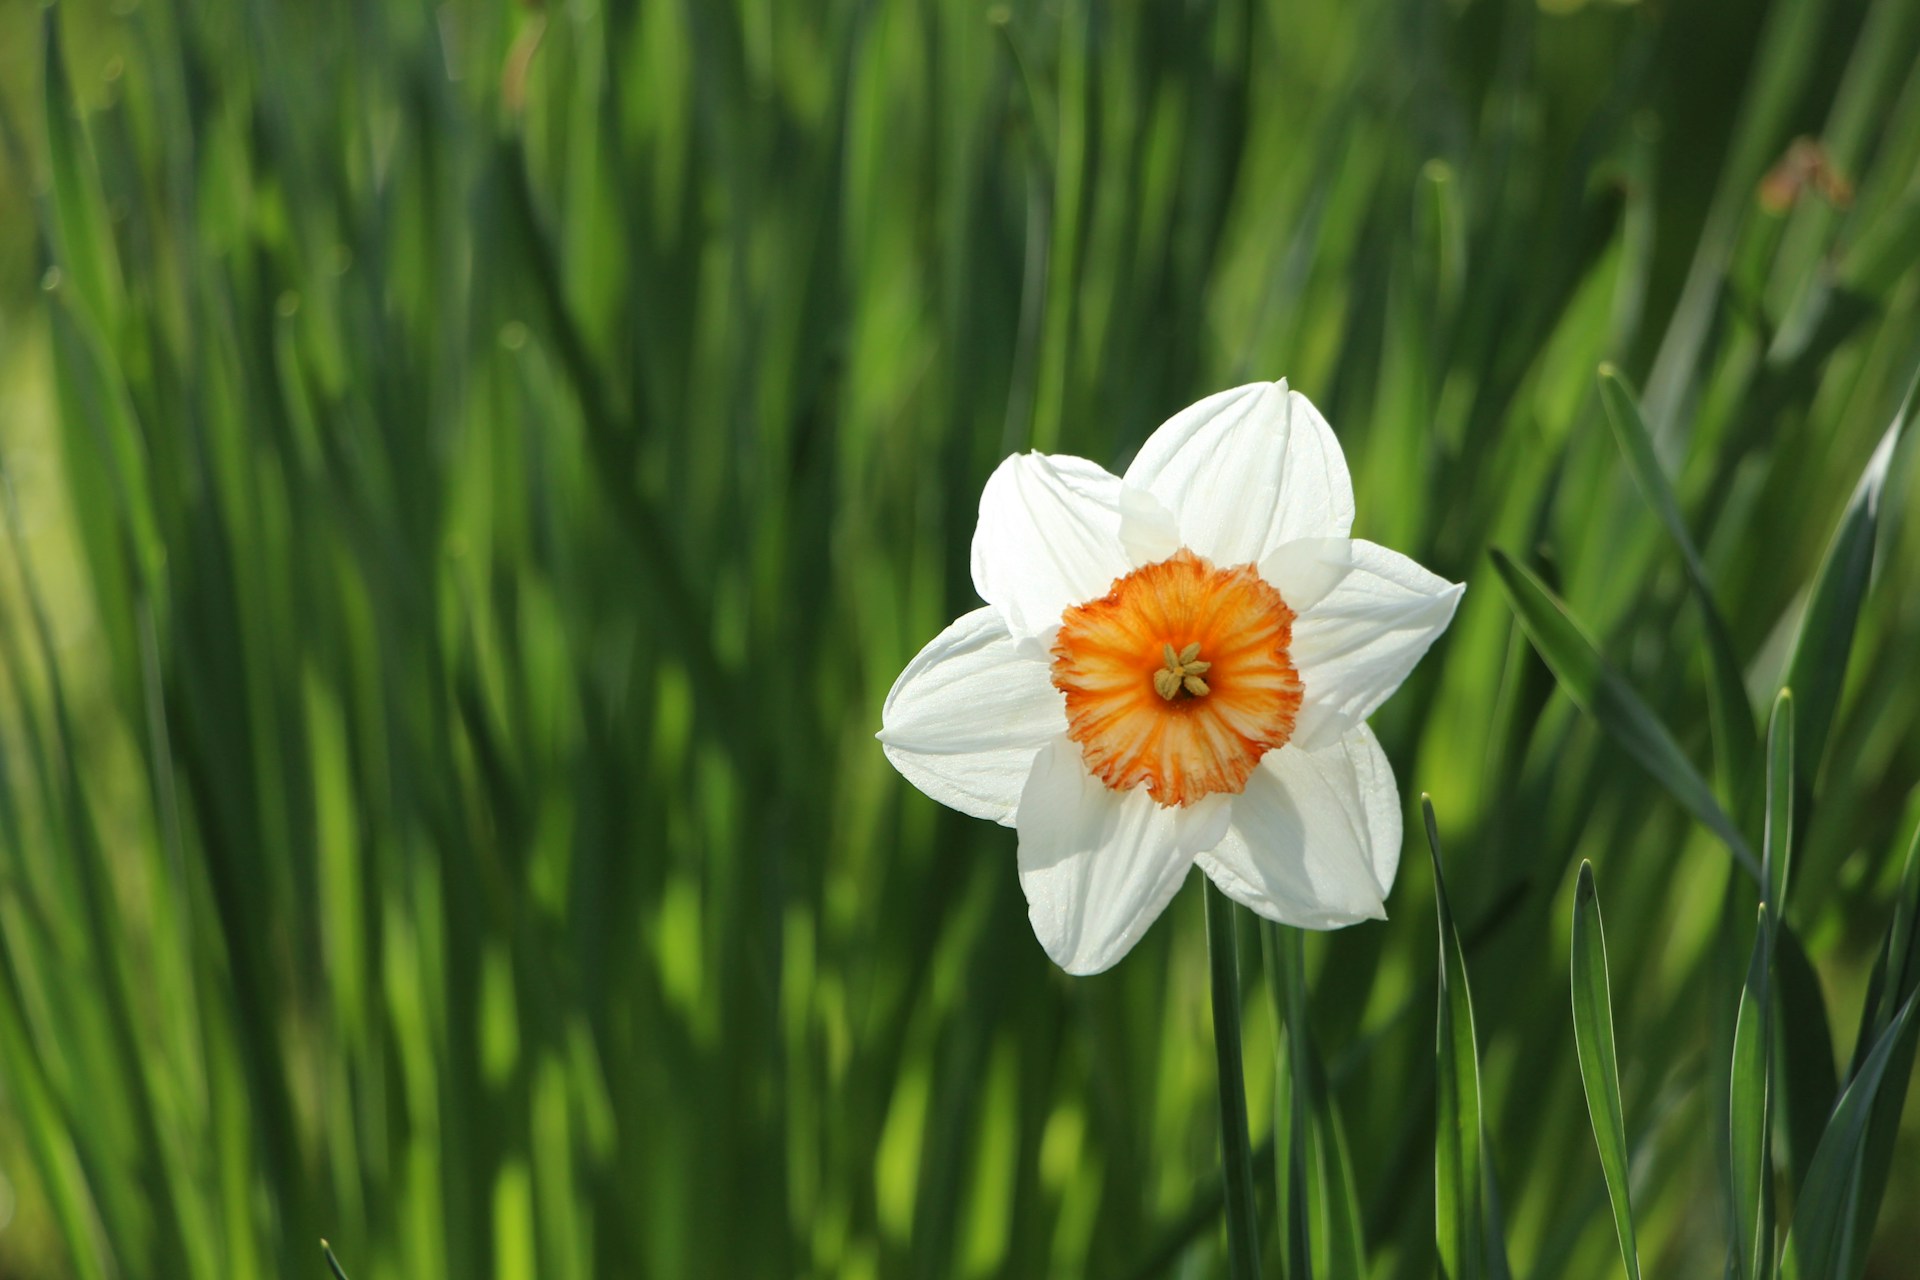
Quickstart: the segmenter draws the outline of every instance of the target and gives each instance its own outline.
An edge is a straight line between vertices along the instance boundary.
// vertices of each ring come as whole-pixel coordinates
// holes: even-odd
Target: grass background
[[[407,5],[0,0],[0,468],[0,1273],[23,1277],[319,1275],[323,1234],[356,1279],[610,1275],[1209,1275],[1224,1269],[1207,968],[1196,886],[1113,973],[1076,981],[1051,968],[1027,928],[1008,832],[937,809],[890,771],[872,740],[884,691],[915,649],[973,601],[965,557],[981,481],[1011,449],[1074,451],[1117,468],[1162,417],[1215,388],[1284,374],[1326,411],[1350,457],[1363,535],[1471,585],[1453,629],[1375,722],[1409,801],[1409,849],[1384,922],[1305,940],[1308,1008],[1350,1151],[1372,1275],[1433,1274],[1435,909],[1412,800],[1433,794],[1475,1003],[1489,1151],[1516,1275],[1612,1275],[1619,1255],[1575,1062],[1567,970],[1576,867],[1591,858],[1605,908],[1640,1251],[1653,1274],[1716,1275],[1725,1257],[1727,1068],[1755,898],[1723,847],[1562,692],[1517,625],[1487,555],[1496,546],[1541,573],[1678,740],[1758,848],[1761,728],[1825,547],[1920,358],[1920,5],[1911,0],[1046,3],[880,0]],[[1790,1210],[1854,1032],[1920,806],[1920,550],[1903,447],[1882,501],[1874,584],[1825,700],[1833,728],[1804,772],[1788,919],[1809,958],[1778,1007],[1795,1094],[1776,1132],[1776,1186]],[[1684,562],[1622,464],[1594,380],[1603,360],[1632,377],[1742,670],[1755,740],[1710,740],[1706,636]],[[1907,1122],[1868,1274],[1896,1276],[1920,1247],[1920,1140]],[[1249,981],[1245,1047],[1256,1140],[1282,1100],[1268,992]]]

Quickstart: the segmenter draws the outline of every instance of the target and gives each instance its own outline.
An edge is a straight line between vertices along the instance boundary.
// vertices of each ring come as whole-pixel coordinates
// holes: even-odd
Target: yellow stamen
[[[1163,643],[1162,652],[1164,666],[1153,674],[1154,689],[1163,699],[1171,701],[1183,693],[1193,697],[1205,696],[1210,690],[1207,684],[1201,677],[1213,666],[1210,662],[1199,660],[1200,645],[1198,641],[1190,643],[1176,654],[1171,643]]]

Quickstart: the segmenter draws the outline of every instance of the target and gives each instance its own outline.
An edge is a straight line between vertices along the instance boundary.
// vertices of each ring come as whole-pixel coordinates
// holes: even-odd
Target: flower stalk
[[[1221,1150],[1231,1276],[1236,1280],[1257,1280],[1260,1272],[1252,1156],[1245,1094],[1240,1025],[1241,1000],[1233,902],[1209,880],[1204,887],[1221,1118]]]

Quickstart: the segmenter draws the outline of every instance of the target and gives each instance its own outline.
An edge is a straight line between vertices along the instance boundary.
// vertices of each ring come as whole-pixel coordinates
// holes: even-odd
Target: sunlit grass
[[[1792,671],[1798,719],[1793,866],[1775,954],[1775,1181],[1784,1232],[1840,1087],[1898,1012],[1871,982],[1920,810],[1920,594],[1909,429],[1866,526],[1857,487],[1920,362],[1920,7],[1907,0],[1588,4],[856,4],[55,5],[43,76],[33,6],[0,2],[0,461],[9,495],[0,551],[0,1179],[0,1272],[16,1277],[322,1275],[321,1236],[354,1280],[607,1275],[1129,1275],[1225,1269],[1208,971],[1198,887],[1109,975],[1066,979],[1034,942],[1014,874],[1013,835],[938,809],[891,772],[872,739],[886,687],[922,641],[973,601],[966,554],[982,480],[1006,451],[1037,446],[1121,464],[1165,414],[1233,382],[1286,375],[1328,414],[1352,463],[1363,535],[1470,585],[1454,627],[1374,723],[1401,779],[1410,835],[1385,922],[1303,940],[1241,927],[1247,1088],[1269,1274],[1288,1260],[1293,1134],[1329,1169],[1300,1195],[1321,1270],[1357,1232],[1374,1276],[1434,1274],[1437,919],[1414,797],[1433,794],[1477,1040],[1484,1150],[1516,1275],[1617,1275],[1620,1248],[1582,1088],[1568,981],[1577,867],[1590,858],[1606,907],[1606,953],[1635,1233],[1649,1275],[1720,1275],[1735,1218],[1727,1169],[1736,1016],[1753,946],[1766,807],[1766,716]],[[1920,1245],[1920,1141],[1881,1107],[1868,1130],[1889,1180],[1874,1253],[1894,1275]]]

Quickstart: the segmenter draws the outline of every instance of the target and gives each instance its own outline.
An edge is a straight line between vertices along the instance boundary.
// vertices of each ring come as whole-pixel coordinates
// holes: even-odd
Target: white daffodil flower
[[[887,695],[879,737],[893,765],[920,790],[947,806],[1018,829],[1018,871],[1038,940],[1068,973],[1096,973],[1118,962],[1163,910],[1195,863],[1228,895],[1271,920],[1321,930],[1380,917],[1399,862],[1403,819],[1394,775],[1365,719],[1396,689],[1450,621],[1463,588],[1376,544],[1348,538],[1354,510],[1348,467],[1329,425],[1311,403],[1283,381],[1222,391],[1175,415],[1148,439],[1123,478],[1079,457],[1031,453],[1007,458],[985,484],[972,551],[972,579],[987,605],[961,616],[913,658]]]

